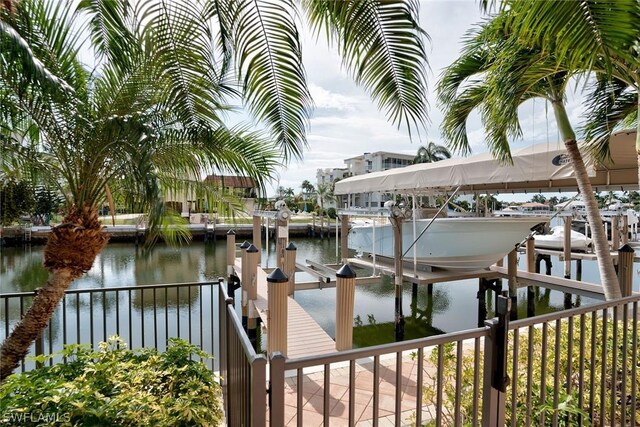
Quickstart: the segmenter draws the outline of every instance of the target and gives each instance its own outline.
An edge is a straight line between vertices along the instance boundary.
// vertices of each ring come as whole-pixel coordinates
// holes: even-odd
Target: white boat
[[[549,249],[563,250],[564,246],[564,226],[555,226],[551,228],[551,233],[543,235],[534,235],[535,243],[535,247]],[[583,234],[572,229],[571,234],[571,246],[572,250],[586,250],[591,244],[592,240]]]
[[[437,218],[416,243],[416,258],[419,263],[445,269],[484,269],[501,259],[530,234],[531,229],[549,219],[541,217],[467,217],[463,218]],[[378,226],[354,226],[349,233],[349,248],[362,252],[390,257],[394,257],[393,227],[389,224]],[[405,221],[403,225],[403,253],[410,247],[414,239],[412,221]],[[416,238],[422,232],[430,221],[429,219],[416,220]],[[406,260],[413,259],[413,248],[406,255]]]

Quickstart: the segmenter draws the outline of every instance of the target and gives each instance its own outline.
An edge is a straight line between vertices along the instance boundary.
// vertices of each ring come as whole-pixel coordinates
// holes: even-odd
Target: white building
[[[333,185],[337,181],[344,178],[349,176],[347,168],[327,168],[323,169],[317,169],[316,178],[316,189],[320,185]],[[324,208],[336,207],[336,202],[332,200],[333,201],[326,201]],[[319,203],[319,200],[316,201]]]
[[[404,154],[379,151],[380,152],[366,153],[362,155],[350,158],[344,160],[346,168],[336,168],[318,169],[316,175],[316,186],[328,184],[331,185],[340,179],[372,172],[385,171],[391,169],[403,167],[413,164],[414,156]],[[375,208],[382,207],[384,203],[389,198],[380,193],[364,193],[351,195],[351,205],[366,208]],[[349,196],[340,196],[336,202],[328,202],[325,207],[346,206]]]
[[[369,173],[404,167],[413,164],[414,155],[377,151],[379,152],[368,153],[358,156],[350,158],[344,160],[347,172],[345,176],[354,176]],[[377,208],[382,207],[389,198],[382,193],[362,193],[349,195],[351,199],[350,206],[366,208]],[[341,196],[344,198],[340,202],[341,206],[345,206],[347,202],[348,196]]]

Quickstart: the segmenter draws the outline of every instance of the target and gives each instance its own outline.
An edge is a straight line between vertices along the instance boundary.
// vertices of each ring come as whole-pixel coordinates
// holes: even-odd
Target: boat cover
[[[460,193],[480,193],[576,191],[577,187],[571,166],[565,149],[549,149],[549,144],[541,143],[512,152],[513,164],[501,164],[488,153],[484,153],[464,158],[454,158],[432,163],[417,164],[401,168],[355,176],[340,181],[335,184],[334,194],[348,194],[374,192],[393,192],[411,194],[444,192],[460,186]],[[635,131],[620,131],[611,137],[611,160],[601,164],[587,163],[587,170],[595,191],[638,189],[638,166],[635,151]]]

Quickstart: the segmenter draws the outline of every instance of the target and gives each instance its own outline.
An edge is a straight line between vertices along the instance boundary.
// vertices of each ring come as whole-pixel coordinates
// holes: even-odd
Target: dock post
[[[631,296],[632,292],[633,274],[633,264],[635,251],[627,244],[618,249],[618,278],[621,290],[622,297],[626,297]]]
[[[276,218],[276,258],[277,256],[276,265],[279,269],[284,269],[285,248],[286,248],[288,241],[288,223],[291,213],[289,209],[285,205],[279,208]]]
[[[483,327],[487,316],[486,296],[487,284],[487,279],[480,277],[479,280],[478,291],[477,295],[478,301],[478,327]]]
[[[563,246],[564,268],[564,278],[569,279],[571,278],[571,225],[572,221],[571,217],[565,217],[564,222],[564,239]]]
[[[340,254],[343,264],[346,264],[348,256],[348,242],[349,220],[349,215],[342,215],[341,219],[340,236]]]
[[[257,271],[259,260],[259,251],[252,243],[246,250],[245,258],[247,267],[247,278],[246,276],[247,286],[243,285],[243,303],[246,303],[247,319],[247,334],[254,347],[256,347],[257,327],[257,319],[258,315],[255,309],[254,302],[257,298]],[[245,309],[243,304],[243,314]],[[244,296],[246,293],[246,299]]]
[[[337,282],[336,285],[336,350],[339,351],[347,350],[352,348],[353,334],[353,320],[356,274],[348,264],[344,264],[336,273]]]
[[[619,248],[620,248],[620,216],[616,215],[611,218],[611,233],[612,249]]]
[[[240,246],[241,252],[241,275],[240,279],[241,285],[241,297],[242,319],[242,324],[246,331],[247,325],[248,314],[247,295],[247,287],[249,286],[248,275],[248,264],[247,259],[246,252],[250,245],[248,241],[244,241]]]
[[[315,226],[316,220],[316,215],[314,211],[312,214],[312,221],[311,236],[314,237],[315,237],[316,233],[316,224]]]
[[[236,235],[234,230],[230,229],[227,233],[226,246],[226,251],[227,257],[226,255],[227,265],[227,277],[233,276],[233,266],[235,262],[235,239]]]
[[[527,272],[532,273],[536,272],[535,242],[535,238],[531,237],[526,241],[527,266]],[[527,288],[527,316],[531,317],[535,315],[535,294],[533,286],[529,285]],[[538,266],[539,269],[539,263]]]
[[[288,278],[280,268],[275,268],[267,277],[268,308],[267,321],[267,330],[268,336],[267,353],[281,352],[286,358],[287,352],[287,336],[288,314]]]
[[[296,262],[297,248],[294,244],[290,242],[285,249],[284,272],[289,278],[288,285],[288,296],[294,296],[295,290],[295,280]]]
[[[508,253],[507,268],[508,277],[509,297],[512,301],[511,304],[513,307],[517,307],[517,252],[515,249]],[[510,312],[511,320],[517,320],[517,309],[515,309]]]
[[[262,240],[261,235],[261,217],[257,215],[253,215],[253,228],[252,232],[253,238],[253,245],[257,248],[258,252],[258,263],[260,263],[261,259]]]
[[[577,259],[576,262],[576,280],[578,281],[582,281],[582,259]]]
[[[564,242],[563,246],[564,250],[563,252],[564,260],[564,279],[571,279],[571,231],[572,231],[571,227],[572,217],[565,217],[564,228]],[[564,307],[567,309],[571,308],[572,305],[571,300],[572,297],[570,293],[564,293]]]
[[[625,212],[622,217],[622,241],[621,243],[623,246],[627,244],[629,239],[629,221],[628,223],[629,218],[627,214]]]
[[[394,278],[395,300],[395,336],[397,342],[403,340],[404,334],[404,318],[402,309],[403,273],[402,250],[402,227],[403,217],[401,213],[400,214],[392,213],[390,220],[393,227],[394,237],[394,254],[395,274]]]

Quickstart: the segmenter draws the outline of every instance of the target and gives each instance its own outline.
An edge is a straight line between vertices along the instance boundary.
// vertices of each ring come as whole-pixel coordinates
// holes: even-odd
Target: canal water
[[[171,247],[159,244],[147,253],[131,244],[116,243],[109,244],[96,260],[92,270],[72,284],[72,289],[104,288],[148,285],[153,284],[213,281],[226,274],[226,254],[225,241],[196,242],[180,247]],[[427,286],[419,286],[416,298],[412,298],[412,286],[405,283],[403,297],[403,310],[406,322],[404,340],[477,327],[479,321],[478,278],[434,285],[432,294],[428,293]],[[356,287],[354,318],[354,347],[361,347],[394,341],[394,292],[392,279],[382,275],[379,280],[371,284],[363,284]],[[24,247],[2,247],[0,257],[0,293],[8,293],[34,290],[46,283],[47,273],[42,266],[42,246]],[[297,291],[295,298],[331,337],[335,336],[335,288]],[[291,240],[297,247],[297,262],[303,262],[307,259],[323,263],[336,263],[336,239],[318,239],[300,238]],[[196,293],[186,298],[184,293],[166,301],[171,310],[182,310],[182,317],[188,310],[215,322],[218,313],[210,313],[217,305],[210,308],[198,303],[201,296]],[[564,293],[542,288],[536,288],[535,315],[564,309],[565,304]],[[0,305],[0,339],[6,335],[6,319],[15,322],[19,316],[19,309],[6,314],[7,307]],[[596,263],[583,261],[583,281],[600,283]],[[518,318],[527,317],[526,288],[518,290]],[[263,248],[262,267],[273,267],[275,263],[273,241],[268,255]],[[77,302],[80,318],[100,308]],[[573,295],[571,301],[574,306],[593,304],[595,300]],[[552,274],[559,277],[563,276],[563,264],[553,257]],[[493,316],[493,296],[490,290],[486,295],[486,310],[488,318]],[[151,294],[146,293],[140,304],[149,312],[151,305]],[[305,273],[297,273],[297,283],[314,279]],[[640,277],[634,272],[634,289],[639,290]],[[371,272],[356,269],[359,277],[367,276]],[[519,255],[519,267],[524,268],[525,256]],[[203,287],[199,293],[214,292]],[[139,311],[141,307],[134,305],[133,310]]]

